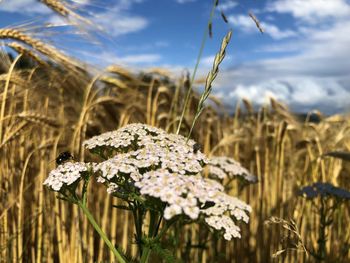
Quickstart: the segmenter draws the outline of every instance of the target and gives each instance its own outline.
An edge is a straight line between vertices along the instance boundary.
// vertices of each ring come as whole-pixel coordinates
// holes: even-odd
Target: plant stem
[[[324,200],[321,198],[320,217],[319,225],[320,223],[319,229],[318,248],[318,262],[322,262],[325,259],[326,255],[326,212]]]
[[[154,225],[156,221],[156,214],[154,211],[150,211],[150,219],[148,235],[149,238],[152,238],[154,234]],[[150,255],[151,249],[149,246],[145,246],[143,249],[140,260],[141,263],[145,263],[147,262]]]
[[[143,217],[144,215],[141,207],[137,205],[135,205],[133,212],[134,213],[134,217],[136,233],[136,239],[140,255],[141,257],[143,252],[142,237],[142,233]]]
[[[204,108],[204,102],[206,101],[210,94],[212,89],[212,84],[216,77],[219,71],[219,66],[222,62],[225,56],[227,46],[231,38],[232,33],[231,29],[226,35],[222,41],[221,45],[220,50],[215,56],[212,68],[208,74],[206,79],[205,88],[202,94],[198,103],[197,109],[191,126],[190,132],[188,133],[187,140],[188,141],[190,137],[193,130],[195,124],[197,120],[201,114]]]
[[[165,225],[157,235],[156,238],[157,241],[159,241],[166,232],[178,219],[179,218],[175,217],[173,218],[169,221],[166,221]]]
[[[202,55],[205,45],[208,35],[209,27],[212,23],[212,22],[217,1],[218,0],[214,0],[208,23],[208,24],[205,31],[204,32],[199,52],[197,58],[193,73],[192,74],[190,83],[189,88],[187,92],[183,108],[179,122],[176,134],[179,134],[184,117],[187,107],[187,106],[190,96],[192,89],[193,84],[198,68]]]
[[[103,231],[97,223],[92,215],[88,209],[85,204],[80,201],[78,202],[77,203],[80,208],[81,208],[91,224],[105,242],[109,248],[115,256],[120,263],[126,263],[125,259],[122,256],[119,252],[114,246]]]
[[[148,261],[148,259],[150,255],[151,249],[150,247],[145,247],[143,250],[142,255],[140,261],[140,263],[147,263]]]

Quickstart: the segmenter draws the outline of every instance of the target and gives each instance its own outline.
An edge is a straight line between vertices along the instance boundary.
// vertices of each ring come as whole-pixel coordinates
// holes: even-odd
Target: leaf
[[[162,248],[160,244],[156,243],[153,243],[152,246],[152,251],[154,252],[160,257],[166,261],[164,262],[171,263],[176,263],[181,262],[173,254],[170,250]]]
[[[329,152],[324,154],[323,156],[328,156],[341,159],[346,161],[350,161],[350,152],[336,151],[332,151],[334,152]]]

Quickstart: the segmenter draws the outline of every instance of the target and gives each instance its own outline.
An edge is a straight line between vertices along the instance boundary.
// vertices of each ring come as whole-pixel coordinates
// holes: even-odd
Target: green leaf
[[[182,262],[178,259],[177,259],[175,255],[169,250],[161,247],[162,246],[158,243],[153,243],[151,248],[152,250],[152,252],[156,253],[156,254],[168,263],[177,263]]]

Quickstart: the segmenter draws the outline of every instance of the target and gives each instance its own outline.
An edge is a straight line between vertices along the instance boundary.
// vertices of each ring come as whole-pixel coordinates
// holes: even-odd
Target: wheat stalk
[[[44,66],[48,66],[48,64],[44,61],[37,55],[33,52],[31,51],[33,50],[28,49],[24,46],[20,44],[15,42],[12,42],[7,44],[7,46],[8,46],[14,50],[18,53],[21,54],[26,55],[35,61],[40,65],[46,67]]]
[[[76,71],[77,69],[75,68],[79,68],[82,66],[71,58],[65,55],[55,48],[49,45],[45,44],[45,43],[26,34],[19,30],[15,29],[0,29],[0,39],[12,39],[23,43],[29,46],[50,58],[57,61],[61,63],[65,66]]]
[[[39,0],[54,11],[61,15],[65,17],[67,16],[71,13],[69,9],[65,7],[63,3],[61,1],[57,0]]]

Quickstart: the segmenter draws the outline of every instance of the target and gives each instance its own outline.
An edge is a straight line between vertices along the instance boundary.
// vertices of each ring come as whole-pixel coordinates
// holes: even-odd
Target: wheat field
[[[100,71],[93,70],[85,63],[75,60],[44,41],[37,39],[24,30],[0,28],[0,36],[5,47],[0,54],[0,262],[116,262],[108,250],[78,209],[59,200],[42,185],[50,170],[55,168],[55,159],[59,153],[68,150],[79,160],[93,160],[93,156],[81,147],[83,140],[106,131],[114,130],[129,123],[139,122],[162,128],[175,134],[184,103],[189,81],[188,77],[175,78],[158,69],[136,73],[116,65],[111,65]],[[183,242],[176,249],[176,255],[185,262],[312,262],[318,261],[306,251],[298,249],[299,242],[309,249],[316,249],[319,241],[319,214],[308,200],[297,195],[298,189],[316,182],[328,182],[345,189],[350,189],[349,178],[350,167],[346,160],[324,156],[328,151],[350,151],[350,121],[347,115],[324,116],[320,113],[310,113],[304,118],[297,117],[282,104],[275,100],[255,111],[250,101],[245,100],[237,103],[234,114],[222,113],[221,101],[211,96],[212,106],[207,106],[193,129],[192,137],[202,145],[203,152],[209,156],[231,156],[258,177],[259,183],[242,188],[235,185],[230,191],[253,207],[249,224],[242,226],[242,238],[227,242],[213,235],[207,246],[200,249],[200,241],[209,233],[198,227],[188,226],[182,236]],[[105,231],[111,235],[111,240],[133,255],[137,252],[132,240],[134,231],[130,214],[110,208],[117,203],[104,193],[105,189],[93,182],[89,205],[95,217]],[[345,204],[334,213],[332,223],[326,232],[326,257],[321,262],[350,262],[350,229],[348,225],[350,218],[350,207]],[[189,109],[186,113],[180,134],[188,134],[201,95],[194,91],[190,95]],[[71,11],[59,5],[60,1],[42,1],[65,17]],[[296,222],[300,240],[287,229],[287,222]],[[283,219],[285,223],[275,224],[265,223],[272,217]],[[290,249],[274,257],[273,254],[286,248]],[[316,123],[311,119],[315,114],[320,119]]]

